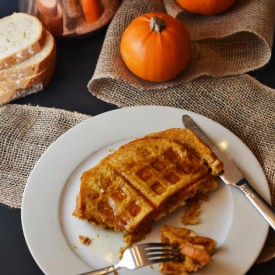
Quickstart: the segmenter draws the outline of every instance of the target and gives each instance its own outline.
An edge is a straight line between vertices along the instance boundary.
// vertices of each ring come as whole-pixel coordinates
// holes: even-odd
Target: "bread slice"
[[[9,82],[3,81],[5,82],[0,82],[0,106],[16,99],[21,98],[36,92],[41,91],[42,91],[49,82],[52,77],[53,74],[55,69],[55,58],[51,61],[51,65],[45,68],[42,72],[13,81]]]
[[[0,89],[1,93],[4,93],[10,90],[14,89],[27,88],[31,86],[32,84],[37,82],[41,79],[42,79],[46,76],[53,71],[54,63],[53,63],[51,64],[50,64],[46,67],[41,72],[24,77],[9,81],[0,81]]]
[[[16,64],[7,68],[0,70],[0,81],[11,81],[21,79],[33,75],[38,74],[44,70],[50,65],[50,63],[54,62],[56,53],[56,46],[55,41],[52,35],[47,31],[45,31],[45,38],[43,44],[41,45],[42,49],[24,61]]]
[[[40,21],[34,16],[23,13],[14,13],[11,15],[0,19],[0,69],[9,67],[25,60],[40,50],[43,42],[44,36],[44,29]]]
[[[166,131],[153,134],[142,138],[136,139],[122,146],[104,158],[95,166],[83,173],[75,210],[73,214],[77,217],[115,231],[122,231],[126,233],[124,240],[130,244],[143,238],[150,230],[153,223],[183,205],[190,199],[201,193],[207,193],[216,189],[218,185],[217,175],[221,172],[222,164],[205,144],[190,131],[185,129],[171,129]],[[177,138],[170,134],[177,133]],[[179,140],[186,141],[182,144]]]

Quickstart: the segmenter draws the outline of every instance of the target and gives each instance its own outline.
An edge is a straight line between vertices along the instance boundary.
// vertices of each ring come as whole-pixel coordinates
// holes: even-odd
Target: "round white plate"
[[[26,241],[33,257],[44,273],[49,274],[77,274],[109,265],[118,261],[120,247],[124,245],[121,234],[103,230],[86,222],[78,220],[72,215],[75,205],[75,200],[80,184],[80,177],[83,171],[90,168],[102,158],[120,145],[133,139],[151,133],[174,127],[183,127],[181,120],[182,114],[188,114],[195,120],[217,145],[224,147],[243,171],[252,185],[266,200],[270,202],[270,195],[267,181],[262,169],[254,156],[241,140],[228,130],[217,123],[205,117],[185,110],[167,107],[153,106],[141,106],[120,109],[104,113],[89,119],[74,127],[59,138],[49,147],[36,164],[29,178],[24,192],[22,206],[22,225]],[[221,184],[219,189],[211,194],[209,202],[203,203],[201,224],[189,227],[199,234],[214,238],[218,243],[216,252],[213,258],[214,262],[195,274],[211,274],[236,275],[245,273],[254,262],[261,250],[268,232],[268,225],[236,187]],[[180,220],[182,214],[182,208],[154,225],[152,232],[144,241],[160,241],[160,224],[167,223],[182,227]],[[121,270],[118,274],[159,274],[157,265],[133,271]],[[89,237],[93,242],[87,247],[79,242],[79,234]]]

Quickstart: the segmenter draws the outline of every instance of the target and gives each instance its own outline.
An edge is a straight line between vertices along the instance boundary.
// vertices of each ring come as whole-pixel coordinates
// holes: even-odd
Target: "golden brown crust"
[[[187,153],[186,149],[181,145],[175,142],[165,138],[160,138],[158,139],[146,137],[146,138],[137,139],[121,147],[108,159],[108,163],[120,174],[125,178],[127,182],[152,204],[154,208],[158,209],[169,198],[178,192],[182,191],[190,185],[195,183],[208,174],[208,168],[201,163],[198,159],[190,157]]]
[[[201,159],[205,160],[211,170],[212,175],[218,175],[222,172],[223,166],[222,164],[208,146],[195,135],[191,130],[184,128],[173,128],[157,133],[155,133],[148,135],[149,137],[162,138],[167,138],[179,143],[186,147],[189,152],[194,154],[200,158]]]

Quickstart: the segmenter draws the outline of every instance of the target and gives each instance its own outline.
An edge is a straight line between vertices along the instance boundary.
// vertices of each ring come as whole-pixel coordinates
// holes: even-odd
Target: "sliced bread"
[[[36,74],[21,78],[15,81],[0,81],[0,106],[7,103],[11,101],[31,94],[35,92],[42,91],[49,82],[54,72],[55,68],[55,60],[54,58],[49,66],[48,66],[42,71]]]
[[[13,66],[0,70],[0,81],[7,81],[16,80],[42,72],[49,64],[55,60],[56,51],[56,47],[54,38],[49,32],[45,31],[45,39],[43,44],[41,50],[36,53],[29,58],[22,62],[18,63]]]
[[[4,81],[0,81],[0,94],[11,89],[25,88],[28,85],[34,82],[36,82],[37,79],[39,79],[53,70],[54,64],[51,64],[43,69],[41,72],[33,74],[30,75],[25,77],[19,78],[15,80]]]
[[[40,50],[43,42],[44,36],[44,29],[41,22],[34,16],[23,13],[14,13],[1,19],[0,20],[0,69],[9,67],[21,62],[25,60]]]

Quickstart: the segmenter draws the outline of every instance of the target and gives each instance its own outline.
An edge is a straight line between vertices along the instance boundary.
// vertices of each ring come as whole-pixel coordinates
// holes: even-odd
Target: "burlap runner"
[[[35,164],[40,157],[49,146],[53,142],[66,131],[90,116],[56,109],[8,104],[4,106],[0,107],[0,191],[0,202],[8,205],[12,207],[20,208],[24,189],[27,179]]]
[[[219,16],[206,18],[202,16],[186,14],[171,0],[160,1],[156,0],[149,1],[143,0],[138,1],[130,0],[124,0],[108,29],[104,43],[95,72],[88,85],[90,92],[101,99],[121,107],[125,106],[144,105],[150,104],[172,106],[187,109],[206,116],[222,124],[242,139],[254,153],[263,167],[268,180],[272,196],[273,205],[275,205],[275,175],[274,170],[275,148],[275,91],[262,85],[250,76],[241,74],[263,66],[270,60],[273,39],[275,0],[238,0],[231,10]],[[191,65],[177,78],[172,81],[160,84],[145,82],[132,75],[125,66],[120,56],[119,49],[120,39],[123,31],[133,18],[141,14],[152,11],[165,11],[183,21],[191,34],[193,55]],[[265,261],[275,256],[275,234],[272,230],[258,261]]]
[[[193,42],[193,59],[188,70],[185,77],[193,79],[201,75],[222,76],[240,74],[262,67],[269,59],[271,55],[271,48],[273,37],[273,31],[275,19],[275,0],[237,0],[231,9],[220,15],[208,17],[204,16],[195,16],[187,13],[177,4],[175,0],[164,0],[165,7],[168,13],[181,20],[189,31]]]

